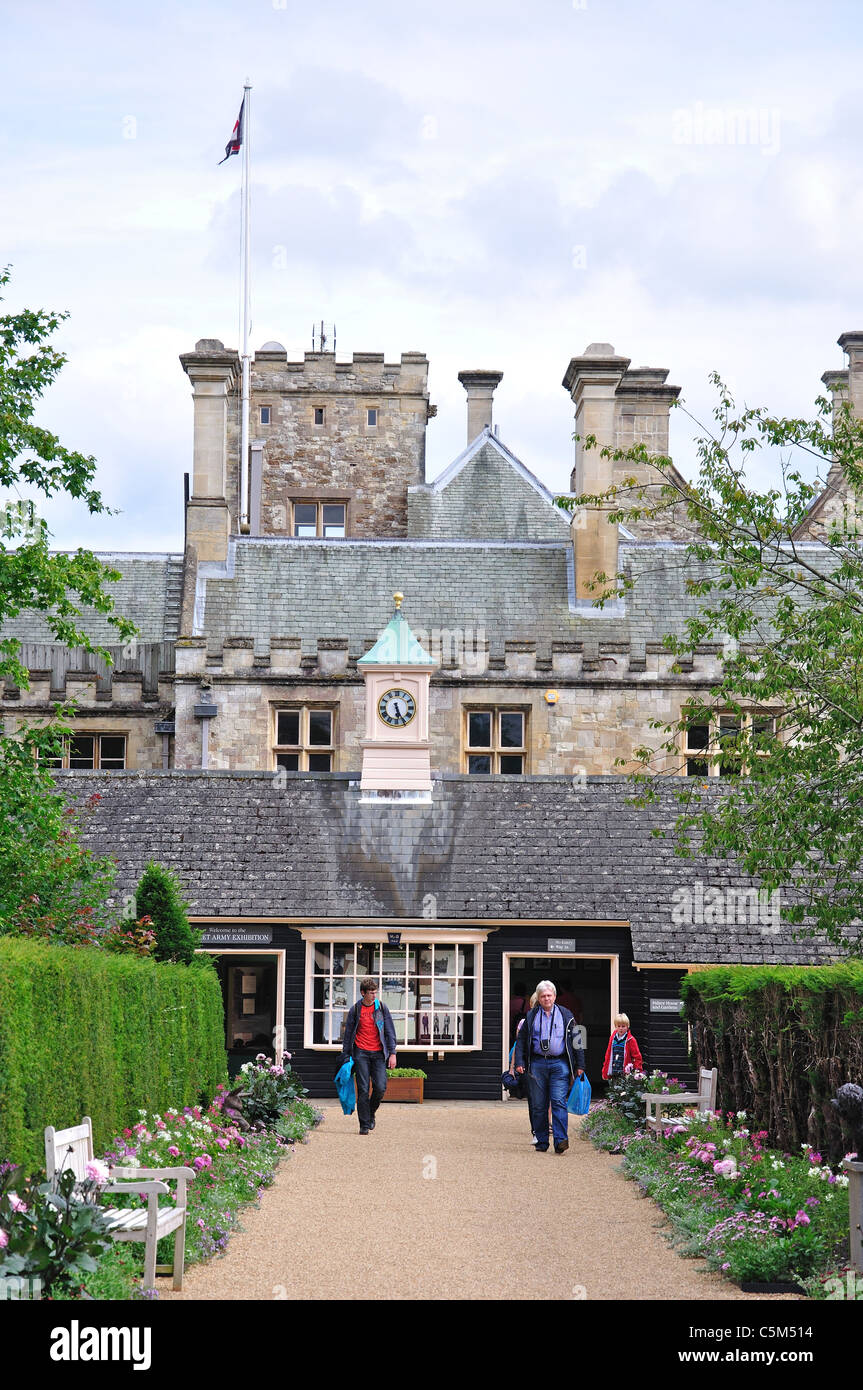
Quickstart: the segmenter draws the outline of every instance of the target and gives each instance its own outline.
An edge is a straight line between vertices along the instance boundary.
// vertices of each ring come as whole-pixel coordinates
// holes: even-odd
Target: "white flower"
[[[736,1113],[736,1118],[739,1120],[745,1120],[747,1117],[747,1111],[743,1110]]]
[[[836,1176],[835,1185],[840,1187],[847,1188],[849,1184],[849,1178],[845,1175]]]
[[[815,1177],[817,1178],[821,1178],[822,1174],[820,1169],[816,1167],[813,1167],[808,1170],[808,1176],[811,1178]],[[776,1166],[774,1163],[774,1167]]]
[[[784,1169],[785,1166],[783,1161],[774,1159],[771,1164],[771,1166],[774,1171]]]

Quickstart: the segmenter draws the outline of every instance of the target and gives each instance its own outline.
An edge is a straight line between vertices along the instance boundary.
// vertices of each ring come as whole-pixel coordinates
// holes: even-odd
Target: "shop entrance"
[[[273,1057],[280,1036],[279,981],[281,952],[268,954],[229,952],[216,956],[216,964],[222,989],[225,1014],[225,1037],[229,1074],[234,1077],[243,1063],[253,1059],[261,1052]]]
[[[594,1090],[601,1084],[601,1072],[611,1026],[612,1004],[612,961],[608,958],[594,958],[557,955],[534,957],[512,956],[508,957],[509,1016],[506,1052],[507,1058],[514,1042],[519,1021],[528,1011],[530,998],[540,980],[549,979],[556,985],[558,1002],[570,1010],[584,1031],[585,1069]]]

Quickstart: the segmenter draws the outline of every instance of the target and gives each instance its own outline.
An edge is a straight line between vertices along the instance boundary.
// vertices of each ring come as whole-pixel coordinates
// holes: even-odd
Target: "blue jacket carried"
[[[356,1090],[353,1078],[354,1063],[351,1057],[338,1070],[334,1080],[341,1106],[344,1114],[349,1115],[354,1112],[356,1105]]]
[[[385,1060],[396,1053],[396,1041],[395,1028],[389,1009],[379,999],[375,999],[374,1010],[374,1020],[380,1036]],[[363,1004],[359,1001],[349,1009],[346,1020],[341,1058],[342,1062],[352,1057],[354,1042],[359,1020],[359,1012]]]

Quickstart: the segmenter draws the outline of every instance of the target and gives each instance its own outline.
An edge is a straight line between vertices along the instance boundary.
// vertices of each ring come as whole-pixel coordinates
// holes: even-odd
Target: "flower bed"
[[[116,1245],[103,1238],[103,1224],[99,1219],[98,1192],[112,1167],[121,1181],[123,1166],[155,1168],[189,1166],[197,1176],[187,1187],[186,1267],[224,1252],[230,1233],[239,1228],[241,1208],[257,1201],[273,1180],[278,1163],[324,1116],[304,1099],[305,1089],[290,1067],[287,1053],[279,1064],[261,1054],[244,1074],[245,1091],[258,1129],[243,1128],[226,1105],[227,1089],[222,1085],[210,1107],[188,1106],[158,1114],[139,1111],[139,1120],[116,1137],[102,1163],[96,1163],[85,1187],[71,1192],[71,1173],[63,1174],[61,1198],[73,1199],[61,1228],[62,1206],[48,1185],[24,1181],[18,1169],[0,1173],[0,1274],[43,1278],[43,1296],[115,1298],[156,1296],[156,1292],[139,1288],[144,1256],[143,1244]],[[170,1264],[173,1250],[173,1234],[158,1243],[157,1262]],[[142,1204],[140,1196],[112,1197],[111,1205],[132,1207]],[[69,1228],[71,1223],[80,1227],[79,1235]]]
[[[745,1112],[690,1116],[687,1124],[670,1120],[660,1137],[651,1137],[612,1105],[600,1104],[584,1122],[583,1132],[598,1146],[623,1155],[623,1169],[664,1211],[672,1226],[671,1238],[682,1254],[703,1256],[710,1267],[737,1283],[791,1282],[817,1296],[819,1285],[846,1262],[849,1236],[848,1177],[822,1161],[822,1156],[805,1145],[798,1156],[768,1147],[767,1131],[749,1132]]]

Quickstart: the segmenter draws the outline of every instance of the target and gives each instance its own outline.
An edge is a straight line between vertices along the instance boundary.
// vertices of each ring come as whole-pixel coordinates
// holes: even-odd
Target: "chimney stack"
[[[468,399],[467,438],[468,446],[487,427],[491,430],[493,422],[493,411],[492,406],[494,391],[502,379],[503,373],[499,371],[475,369],[458,372],[458,378],[466,390]]]
[[[575,421],[577,434],[575,467],[572,476],[572,488],[575,493],[597,495],[605,492],[612,485],[614,465],[610,459],[601,457],[601,449],[615,447],[615,393],[630,364],[630,359],[616,355],[612,346],[606,343],[589,344],[584,354],[571,360],[562,384],[570,393],[575,406]],[[576,604],[589,609],[598,595],[587,586],[598,571],[614,577],[618,568],[618,526],[608,521],[611,504],[578,508],[574,513],[571,528],[574,553]],[[586,451],[583,441],[592,434],[596,439],[596,447]]]
[[[847,372],[840,374],[846,381],[836,381],[840,373],[829,373],[834,380],[826,383],[834,394],[834,406],[838,394],[848,400],[853,414],[859,419],[863,419],[863,331],[852,331],[841,334],[837,343],[849,359]],[[847,384],[847,392],[841,389]]]

